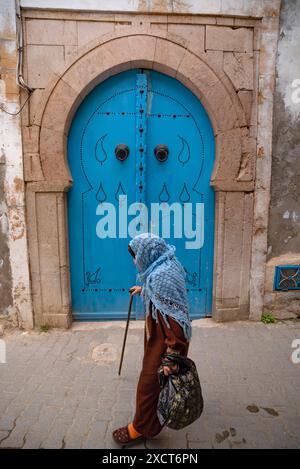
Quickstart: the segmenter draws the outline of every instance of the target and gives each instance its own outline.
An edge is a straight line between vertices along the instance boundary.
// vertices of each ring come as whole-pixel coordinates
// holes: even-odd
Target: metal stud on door
[[[204,246],[200,249],[186,249],[186,237],[176,238],[172,223],[169,241],[177,247],[177,255],[185,267],[193,317],[201,317],[211,312],[213,240],[214,195],[209,183],[213,163],[214,145],[213,133],[207,116],[201,104],[194,95],[176,80],[156,72],[132,70],[112,77],[96,87],[83,101],[73,120],[68,139],[68,159],[74,183],[68,194],[68,219],[72,301],[75,320],[97,320],[127,317],[128,287],[136,282],[136,270],[126,249],[129,239],[125,214],[130,222],[126,211],[130,204],[146,204],[149,209],[148,223],[152,223],[150,207],[153,202],[164,204],[178,202],[183,206],[188,202],[205,202]],[[112,207],[115,211],[115,224],[110,223],[104,212]],[[133,315],[142,316],[141,302],[137,299]],[[127,195],[127,205],[119,206],[119,195]],[[138,229],[146,231],[151,228],[141,219]],[[102,237],[106,230],[107,238]]]

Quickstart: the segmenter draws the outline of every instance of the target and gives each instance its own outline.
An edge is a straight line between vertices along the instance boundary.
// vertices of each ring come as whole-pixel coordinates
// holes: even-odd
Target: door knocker
[[[118,160],[121,161],[125,161],[127,158],[129,154],[129,148],[127,145],[123,144],[118,144],[115,149],[115,154]]]
[[[160,144],[156,146],[154,150],[154,153],[158,161],[163,162],[165,162],[166,161],[168,157],[169,151],[167,146],[163,144]]]

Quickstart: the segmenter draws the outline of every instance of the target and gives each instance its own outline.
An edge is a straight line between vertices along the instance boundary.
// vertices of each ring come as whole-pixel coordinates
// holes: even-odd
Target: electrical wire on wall
[[[28,96],[27,98],[17,113],[12,113],[6,110],[0,105],[0,109],[4,112],[10,115],[18,115],[22,110],[32,95],[33,89],[24,81],[22,73],[23,67],[23,52],[24,48],[23,43],[23,28],[21,14],[21,10],[19,0],[15,0],[16,22],[16,30],[17,52],[17,57],[16,78],[16,82],[18,86],[19,86],[28,92]]]

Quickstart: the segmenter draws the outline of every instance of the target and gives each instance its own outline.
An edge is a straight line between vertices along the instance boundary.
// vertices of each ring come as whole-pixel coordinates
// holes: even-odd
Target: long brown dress
[[[188,355],[189,342],[185,337],[182,327],[168,315],[167,319],[171,327],[168,328],[160,312],[157,313],[158,323],[152,318],[152,304],[150,301],[150,311],[145,320],[144,341],[144,354],[141,371],[137,387],[136,396],[136,411],[133,422],[134,428],[146,437],[152,437],[158,434],[163,428],[160,423],[156,411],[160,389],[157,374],[157,370],[161,363],[161,355],[167,351],[169,352],[174,351],[186,356]]]

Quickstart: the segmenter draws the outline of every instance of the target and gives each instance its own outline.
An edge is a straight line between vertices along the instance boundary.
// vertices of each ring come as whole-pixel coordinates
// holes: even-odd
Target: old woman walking
[[[157,374],[157,370],[160,365],[164,353],[174,353],[187,356],[192,333],[189,315],[187,294],[185,282],[185,271],[175,255],[175,247],[168,244],[161,238],[148,232],[137,236],[130,241],[128,249],[139,272],[138,278],[143,286],[134,286],[130,289],[131,295],[140,294],[143,300],[146,312],[144,335],[144,356],[136,393],[136,408],[133,420],[123,427],[116,429],[113,433],[114,440],[121,445],[126,445],[158,434],[163,428],[157,416],[157,406],[160,390]],[[164,374],[177,373],[178,366],[170,361],[169,366],[164,366]]]

